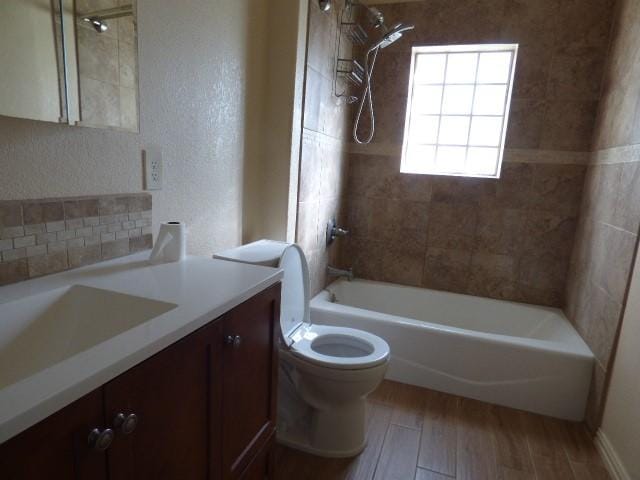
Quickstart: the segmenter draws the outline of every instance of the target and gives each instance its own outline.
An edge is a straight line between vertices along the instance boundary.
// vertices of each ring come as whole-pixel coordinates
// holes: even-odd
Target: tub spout
[[[330,277],[345,277],[349,281],[353,280],[354,277],[353,270],[354,269],[350,268],[345,270],[336,268],[331,266],[327,266],[327,275]]]

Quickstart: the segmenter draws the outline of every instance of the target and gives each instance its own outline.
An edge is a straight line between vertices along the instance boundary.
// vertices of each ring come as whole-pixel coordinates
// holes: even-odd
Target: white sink
[[[0,389],[17,382],[130,329],[177,307],[173,304],[81,285],[73,285],[0,305]]]

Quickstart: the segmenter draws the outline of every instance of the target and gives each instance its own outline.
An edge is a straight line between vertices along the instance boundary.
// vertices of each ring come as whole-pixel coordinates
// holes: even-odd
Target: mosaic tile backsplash
[[[152,247],[152,198],[150,194],[137,194],[39,199],[35,200],[0,201],[0,285],[9,284],[122,256]]]

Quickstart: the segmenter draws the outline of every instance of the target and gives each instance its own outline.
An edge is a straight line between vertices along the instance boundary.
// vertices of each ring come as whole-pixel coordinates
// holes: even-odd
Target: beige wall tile
[[[2,256],[0,263],[0,282],[10,283],[92,263],[102,259],[101,233],[106,233],[105,241],[115,240],[115,230],[118,230],[118,240],[105,248],[106,257],[111,258],[152,247],[152,236],[149,232],[142,236],[142,228],[150,230],[151,210],[151,194],[141,194],[55,199],[27,200],[19,202],[0,202],[0,221],[16,225],[2,228],[2,235],[12,235],[0,241]],[[136,213],[145,226],[137,229],[138,238],[129,245],[129,231],[122,231],[122,222],[129,222],[129,211]],[[112,222],[98,226],[100,218]],[[101,210],[112,214],[98,218]]]
[[[541,147],[545,149],[589,151],[590,150],[597,106],[597,102],[593,101],[548,101],[541,141]]]
[[[20,259],[15,261],[5,262],[0,263],[0,285],[4,285],[14,283],[28,279],[29,275],[27,259]]]
[[[81,87],[80,91],[81,103],[81,120],[89,125],[108,126],[120,126],[120,110],[119,87],[110,83],[104,82],[87,77],[81,76]]]
[[[108,35],[103,35],[90,28],[76,28],[77,35],[78,57],[79,73],[82,77],[118,86],[119,80],[118,49],[118,39]],[[84,87],[84,80],[81,80],[81,87]]]
[[[536,149],[540,147],[543,127],[543,123],[546,110],[546,102],[543,100],[519,99],[512,99],[507,131],[506,148],[517,148]]]
[[[66,250],[65,252],[50,253],[45,255],[36,256],[28,258],[28,264],[29,276],[31,278],[63,271],[69,268]]]
[[[138,235],[134,237],[129,237],[129,249],[131,253],[152,248],[153,246],[153,238],[151,234],[147,234],[143,235]]]
[[[423,281],[422,285],[427,288],[463,293],[467,291],[468,287],[471,270],[471,261],[472,253],[469,251],[449,249],[436,248],[428,247],[425,258]]]
[[[69,248],[68,253],[69,268],[76,268],[101,261],[101,249],[99,244],[94,245],[84,246]]]
[[[102,259],[105,260],[126,255],[130,253],[129,246],[129,239],[120,239],[122,240],[106,241],[103,240],[102,246]],[[115,240],[115,234],[108,234],[113,236]]]
[[[46,223],[59,221],[64,219],[64,210],[62,202],[25,202],[23,205],[24,223],[25,225]]]

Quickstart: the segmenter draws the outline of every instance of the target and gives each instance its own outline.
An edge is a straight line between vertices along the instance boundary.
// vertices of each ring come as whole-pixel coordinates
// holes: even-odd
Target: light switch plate
[[[143,151],[144,175],[145,181],[144,190],[161,190],[163,182],[163,169],[162,156],[159,150],[148,148]]]

